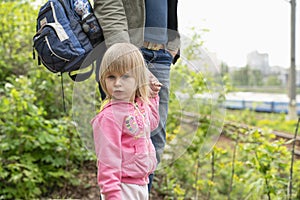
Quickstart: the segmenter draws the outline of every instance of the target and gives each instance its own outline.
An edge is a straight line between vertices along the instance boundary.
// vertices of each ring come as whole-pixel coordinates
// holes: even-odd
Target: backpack
[[[38,55],[38,64],[42,63],[48,70],[54,73],[61,73],[68,72],[70,77],[74,81],[82,81],[88,78],[92,73],[94,69],[93,64],[91,71],[83,70],[85,73],[80,74],[80,69],[84,69],[93,63],[83,62],[88,55],[97,45],[104,41],[103,32],[93,12],[92,6],[88,0],[49,0],[40,8],[37,19],[36,33],[33,38],[33,46]],[[77,71],[79,73],[71,73]],[[79,74],[82,78],[78,78]],[[33,56],[35,59],[35,54]]]

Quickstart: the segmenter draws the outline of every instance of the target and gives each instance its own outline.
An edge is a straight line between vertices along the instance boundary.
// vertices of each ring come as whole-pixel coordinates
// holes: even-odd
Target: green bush
[[[291,153],[287,146],[288,142],[278,139],[271,133],[270,128],[280,128],[284,130],[294,130],[296,123],[285,121],[283,115],[271,115],[263,116],[271,120],[258,120],[257,113],[248,111],[238,112],[233,112],[226,116],[227,120],[241,123],[244,125],[228,126],[214,122],[219,120],[223,124],[221,109],[215,109],[213,99],[198,99],[193,97],[194,93],[209,93],[207,85],[214,80],[192,71],[187,67],[179,64],[170,71],[172,75],[171,93],[167,126],[167,136],[168,144],[164,153],[167,157],[159,166],[163,166],[157,170],[153,186],[161,199],[212,199],[216,200],[231,199],[289,199],[288,189],[289,185],[291,161]],[[218,127],[223,127],[222,133],[228,138],[223,143],[219,143],[208,153],[202,150],[204,144],[211,143],[209,135],[215,131],[215,137],[220,133]],[[293,191],[292,199],[299,199],[299,188],[300,183],[299,174],[300,160],[294,162]],[[186,98],[179,99],[174,91],[184,93]],[[225,80],[224,91],[230,90],[230,85]],[[245,128],[244,124],[257,126],[263,129],[253,128]],[[222,102],[222,93],[219,98]],[[190,116],[184,114],[189,112]],[[215,114],[220,111],[220,115]]]
[[[47,113],[43,107],[37,105],[38,100],[36,93],[32,88],[33,82],[29,79],[25,77],[18,77],[10,83],[6,83],[0,94],[1,99],[0,104],[0,136],[1,140],[0,147],[1,158],[0,171],[0,199],[14,199],[18,198],[25,199],[30,199],[45,195],[56,188],[64,186],[64,184],[76,184],[76,171],[80,167],[84,160],[93,159],[92,155],[83,147],[72,122],[67,116],[55,119],[47,119]]]
[[[24,0],[22,1],[0,1],[0,13],[1,17],[0,22],[0,64],[0,84],[3,85],[6,78],[13,74],[17,75],[21,75],[25,74],[32,69],[32,39],[35,29],[35,23],[37,14],[37,10],[34,6],[33,0]]]
[[[269,131],[247,130],[240,127],[234,130],[230,130],[229,136],[232,137],[232,141],[225,144],[219,144],[213,148],[211,152],[205,156],[199,154],[199,147],[202,145],[196,145],[200,140],[201,134],[196,134],[193,143],[186,153],[173,163],[162,169],[157,172],[157,177],[154,186],[162,195],[164,199],[212,199],[216,200],[227,199],[288,199],[289,197],[288,190],[290,178],[291,156],[291,151],[286,147],[287,142],[282,140],[274,140],[274,136]],[[300,161],[296,160],[293,166],[293,194],[291,199],[299,199],[299,187],[300,183],[299,174]]]
[[[67,79],[64,80],[64,89],[67,112],[64,112],[62,101],[62,94],[60,81],[60,77],[47,71],[44,67],[37,65],[37,60],[33,60],[32,38],[35,33],[36,19],[38,11],[37,3],[31,0],[23,1],[1,1],[0,6],[1,20],[0,35],[0,115],[0,199],[32,199],[50,195],[53,191],[70,184],[78,184],[77,172],[81,169],[84,162],[91,159],[94,159],[94,155],[87,151],[83,146],[71,117],[70,108],[73,83]]]

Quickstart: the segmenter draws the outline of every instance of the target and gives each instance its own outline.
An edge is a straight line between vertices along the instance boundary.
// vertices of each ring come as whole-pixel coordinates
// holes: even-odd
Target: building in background
[[[269,55],[266,53],[260,53],[257,51],[252,51],[254,52],[250,52],[247,56],[247,66],[248,66],[253,70],[257,70],[261,71],[262,74],[265,75],[269,74],[270,70],[269,61]]]

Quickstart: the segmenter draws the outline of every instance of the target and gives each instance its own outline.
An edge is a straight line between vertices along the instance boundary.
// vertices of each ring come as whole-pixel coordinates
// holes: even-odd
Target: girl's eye
[[[130,77],[130,75],[129,74],[125,74],[121,76],[123,77],[121,78],[126,79]]]
[[[132,77],[132,74],[126,73],[127,74],[123,74],[122,77],[122,78],[126,79]]]
[[[115,76],[114,75],[111,75],[107,76],[107,78],[113,80],[111,79],[115,79]]]

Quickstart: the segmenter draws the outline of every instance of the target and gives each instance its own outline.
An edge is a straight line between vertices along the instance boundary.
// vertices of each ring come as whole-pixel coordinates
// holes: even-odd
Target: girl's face
[[[114,100],[131,101],[133,102],[134,100],[137,87],[135,78],[134,78],[130,72],[124,73],[126,74],[121,74],[117,72],[110,72],[106,75],[105,80],[107,90],[109,94]]]

